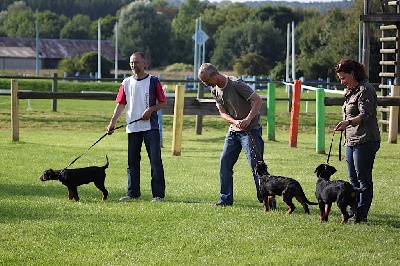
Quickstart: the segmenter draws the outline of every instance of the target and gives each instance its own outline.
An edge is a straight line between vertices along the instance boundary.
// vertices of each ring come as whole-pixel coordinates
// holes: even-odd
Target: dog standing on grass
[[[102,200],[107,200],[108,192],[104,185],[106,174],[104,170],[108,168],[109,162],[106,154],[106,164],[103,166],[93,166],[82,168],[71,169],[55,170],[51,169],[45,170],[43,174],[40,178],[41,181],[55,180],[59,180],[63,185],[67,186],[68,190],[68,200],[74,199],[79,202],[79,197],[77,187],[84,184],[88,184],[93,181],[95,185],[102,193]]]
[[[296,208],[292,201],[294,197],[300,202],[303,207],[304,211],[309,215],[309,210],[308,205],[318,205],[318,203],[311,202],[307,199],[303,190],[299,182],[292,178],[279,176],[270,175],[267,170],[267,166],[264,161],[258,161],[255,167],[255,171],[259,178],[259,190],[263,197],[264,211],[267,212],[272,205],[272,203],[276,195],[282,195],[283,201],[287,204],[288,208],[287,214],[291,214]]]
[[[347,211],[347,206],[351,207],[355,215],[354,219],[355,223],[359,223],[360,221],[357,208],[357,197],[356,193],[360,193],[365,191],[369,188],[357,188],[352,186],[349,182],[342,180],[330,180],[330,176],[334,174],[337,170],[334,167],[327,164],[321,164],[315,169],[314,173],[316,173],[318,180],[316,184],[316,196],[318,200],[319,204],[320,214],[320,222],[328,221],[328,218],[331,208],[333,202],[336,202],[338,207],[342,214],[341,224],[346,223],[350,217]]]

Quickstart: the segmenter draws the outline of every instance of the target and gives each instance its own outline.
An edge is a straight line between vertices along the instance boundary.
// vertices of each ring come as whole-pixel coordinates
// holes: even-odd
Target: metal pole
[[[288,23],[287,26],[287,50],[286,67],[286,82],[290,82],[290,23]],[[292,103],[291,105],[292,97],[292,86],[288,85],[286,85],[286,91],[288,94],[288,112],[292,112],[291,111]]]
[[[370,31],[370,22],[364,22],[363,35],[363,50],[362,63],[364,64],[367,76],[369,76],[369,70],[370,50],[370,45],[369,41]],[[364,14],[370,14],[370,6],[369,1],[364,1]]]
[[[295,55],[295,25],[293,20],[292,22],[292,76],[293,82],[296,78],[296,72]]]
[[[114,73],[115,71],[114,78],[117,79],[118,77],[118,22],[116,22],[115,25],[115,69]]]
[[[197,60],[198,58],[198,19],[196,19],[195,30],[195,38],[194,61],[194,74],[193,78],[197,78],[198,64]]]
[[[286,64],[286,76],[285,78],[286,82],[290,82],[290,76],[289,78],[290,70],[290,23],[288,23],[287,26],[287,47]],[[288,92],[288,85],[286,85],[286,89]]]
[[[359,57],[358,61],[361,62],[362,62],[362,33],[363,25],[361,21],[359,24]]]
[[[99,18],[98,23],[98,79],[101,79],[101,22]],[[100,80],[99,81],[100,83]]]
[[[39,57],[40,45],[39,40],[40,42],[39,37],[39,25],[38,21],[35,22],[36,38],[36,76],[39,76],[40,65],[39,64]]]

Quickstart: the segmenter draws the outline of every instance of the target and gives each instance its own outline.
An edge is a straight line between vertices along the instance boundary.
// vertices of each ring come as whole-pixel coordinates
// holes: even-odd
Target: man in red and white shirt
[[[136,52],[131,55],[130,60],[130,66],[134,75],[122,81],[116,100],[117,104],[110,122],[107,128],[107,133],[112,134],[118,119],[125,108],[127,126],[126,131],[128,134],[128,166],[127,171],[128,185],[126,195],[119,200],[124,201],[141,197],[140,184],[140,155],[142,144],[144,141],[150,162],[152,175],[151,180],[153,202],[163,201],[165,194],[165,187],[164,170],[161,155],[161,144],[157,111],[166,107],[167,104],[165,95],[160,82],[158,78],[145,72],[146,62],[142,53]],[[142,119],[134,123],[128,123],[138,119]]]

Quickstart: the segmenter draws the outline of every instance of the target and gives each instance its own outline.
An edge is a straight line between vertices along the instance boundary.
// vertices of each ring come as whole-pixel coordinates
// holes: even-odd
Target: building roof
[[[0,47],[0,57],[17,58],[36,58],[36,54],[35,50],[29,47]]]
[[[60,59],[68,57],[74,58],[72,57],[80,56],[85,53],[98,51],[98,40],[81,40],[59,39],[40,39],[39,53],[41,58],[46,59]],[[22,57],[20,55],[23,51],[29,54],[28,58],[31,57],[30,52],[33,51],[33,57],[35,57],[36,45],[36,38],[16,38],[0,37],[0,57],[4,54],[9,54],[13,57]],[[110,60],[115,61],[115,46],[113,46],[111,41],[105,40],[101,40],[101,55]],[[119,54],[117,59],[121,60],[121,55]],[[26,48],[24,49],[18,49],[16,48]]]

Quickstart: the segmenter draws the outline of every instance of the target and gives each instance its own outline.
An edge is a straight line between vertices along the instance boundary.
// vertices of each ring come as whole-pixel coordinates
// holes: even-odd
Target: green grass
[[[295,202],[297,209],[292,215],[285,215],[286,207],[278,196],[278,210],[264,213],[261,204],[257,202],[250,170],[243,153],[235,166],[235,205],[224,208],[214,206],[219,194],[219,159],[227,126],[219,117],[205,116],[202,136],[195,134],[195,117],[185,116],[181,156],[172,156],[172,116],[163,116],[163,159],[167,185],[165,203],[151,203],[150,172],[148,160],[144,150],[142,156],[142,199],[125,203],[117,201],[126,191],[126,135],[123,130],[106,137],[77,161],[73,166],[104,165],[106,153],[111,161],[107,171],[106,186],[110,193],[108,201],[101,202],[101,193],[91,184],[79,187],[81,202],[67,201],[67,188],[57,181],[40,182],[39,177],[46,168],[62,169],[103,135],[115,106],[114,102],[102,101],[58,100],[58,113],[51,112],[51,100],[31,100],[32,111],[26,111],[27,100],[20,100],[20,142],[11,142],[9,97],[1,96],[0,101],[0,222],[0,265],[252,265],[400,265],[400,245],[399,192],[400,182],[398,177],[400,152],[397,145],[387,144],[387,134],[383,132],[381,149],[378,153],[374,169],[375,196],[367,224],[352,224],[340,225],[340,213],[334,205],[329,222],[320,224],[318,207],[310,206],[311,215],[305,215],[299,203]],[[276,140],[265,143],[265,158],[271,173],[294,177],[301,183],[308,198],[313,201],[316,179],[313,171],[318,164],[326,162],[327,156],[315,153],[315,119],[313,113],[300,113],[300,129],[297,148],[289,148],[289,115],[285,110],[286,103],[280,103],[277,119]],[[330,162],[338,171],[333,178],[347,180],[345,163],[337,160],[337,135]],[[340,118],[340,107],[331,107],[336,111],[327,113],[326,152],[330,146],[332,127]]]

